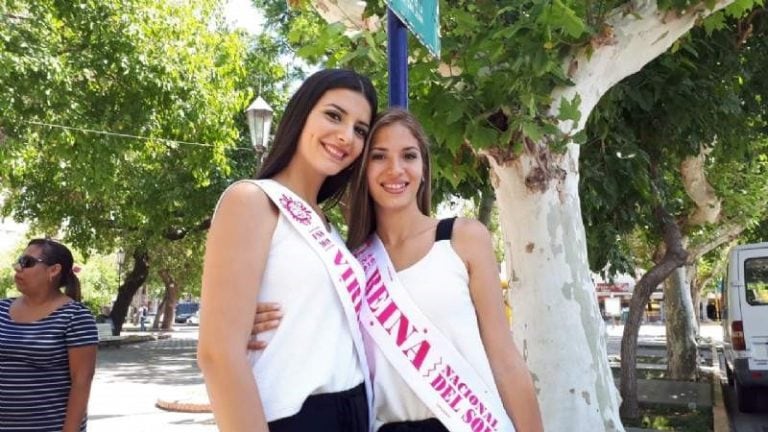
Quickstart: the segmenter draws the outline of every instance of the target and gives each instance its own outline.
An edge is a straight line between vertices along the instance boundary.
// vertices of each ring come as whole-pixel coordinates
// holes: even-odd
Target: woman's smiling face
[[[400,208],[412,205],[417,206],[417,195],[424,176],[424,161],[419,143],[408,128],[398,123],[394,123],[377,130],[375,135],[371,141],[371,148],[368,158],[366,175],[370,194],[377,208]]]
[[[367,99],[359,92],[346,89],[334,89],[326,92],[318,101],[308,116],[299,139],[298,147],[296,156],[301,158],[321,174],[328,176],[335,175],[352,164],[361,153],[370,127],[372,111]]]

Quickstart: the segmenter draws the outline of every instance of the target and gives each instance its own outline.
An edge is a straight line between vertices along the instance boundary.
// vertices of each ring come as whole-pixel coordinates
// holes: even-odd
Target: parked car
[[[187,319],[186,323],[189,325],[199,325],[199,310],[193,314]]]
[[[741,412],[753,412],[757,407],[757,391],[768,389],[768,243],[761,243],[736,246],[729,251],[727,271],[722,287],[722,321],[724,336],[723,342],[728,383],[735,386],[738,407]]]
[[[177,304],[175,311],[175,323],[186,323],[188,318],[199,310],[199,303],[195,302],[186,302]]]

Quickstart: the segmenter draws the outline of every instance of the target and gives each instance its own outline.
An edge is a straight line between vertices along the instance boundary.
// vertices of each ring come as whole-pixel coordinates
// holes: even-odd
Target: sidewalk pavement
[[[213,432],[217,430],[211,413],[188,413],[164,411],[156,407],[157,400],[202,403],[207,401],[201,374],[196,364],[195,355],[197,340],[197,329],[193,327],[177,327],[171,338],[107,348],[100,348],[98,352],[97,371],[93,384],[89,405],[89,431],[94,432]],[[713,403],[711,385],[704,383],[696,383],[665,380],[641,380],[637,381],[640,402],[695,407],[711,407]],[[652,351],[664,356],[664,325],[646,325],[641,328],[639,346]],[[718,334],[719,325],[702,326],[702,335],[711,338],[715,343],[722,340],[722,333]],[[609,344],[621,338],[623,326],[607,326]],[[644,429],[627,428],[627,432],[640,432]]]
[[[98,349],[97,370],[93,383],[89,404],[89,432],[213,432],[217,430],[211,413],[184,413],[163,411],[155,406],[158,399],[167,400],[207,401],[201,374],[196,364],[195,356],[197,329],[178,327],[171,338],[142,343],[102,348]]]

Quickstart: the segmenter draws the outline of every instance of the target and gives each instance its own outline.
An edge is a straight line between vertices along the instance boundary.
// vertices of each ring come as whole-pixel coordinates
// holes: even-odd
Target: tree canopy
[[[0,5],[0,83],[5,90],[0,97],[0,189],[6,194],[1,213],[31,224],[33,231],[59,237],[87,257],[94,252],[111,253],[121,247],[128,256],[125,293],[119,296],[119,315],[124,313],[131,296],[151,273],[146,271],[153,262],[180,273],[174,276],[186,287],[196,291],[200,265],[202,246],[200,232],[206,230],[219,195],[233,180],[251,176],[257,167],[243,112],[258,92],[280,113],[295,66],[279,64],[284,48],[267,34],[254,36],[225,28],[218,0],[184,3],[173,1],[78,1],[72,2],[11,0]],[[171,245],[191,234],[195,241]]]
[[[719,228],[733,224],[748,226],[765,217],[765,183],[768,113],[763,102],[768,95],[764,77],[768,69],[765,32],[768,23],[758,17],[748,22],[752,36],[744,35],[745,21],[731,19],[723,22],[718,30],[696,29],[685,39],[678,42],[674,49],[613,88],[598,105],[587,126],[589,145],[584,146],[581,191],[589,248],[590,267],[597,272],[609,268],[614,272],[633,273],[637,267],[649,267],[648,249],[633,247],[631,233],[642,232],[650,244],[658,244],[662,238],[653,212],[654,204],[660,200],[681,223],[693,246],[704,243],[717,234]],[[684,222],[695,213],[698,204],[688,196],[681,166],[686,160],[702,154],[702,172],[722,206],[716,224],[693,224]]]
[[[110,250],[118,240],[122,245],[151,244],[176,238],[205,223],[223,187],[234,179],[251,175],[256,165],[242,113],[261,84],[262,95],[279,107],[288,70],[277,65],[279,47],[266,36],[248,41],[244,34],[223,30],[216,1],[194,3],[122,1],[92,2],[10,1],[0,11],[0,82],[6,90],[0,97],[2,144],[0,150],[2,187],[11,193],[4,206],[4,214],[36,223],[43,230],[54,233],[62,226],[67,241],[83,249]]]

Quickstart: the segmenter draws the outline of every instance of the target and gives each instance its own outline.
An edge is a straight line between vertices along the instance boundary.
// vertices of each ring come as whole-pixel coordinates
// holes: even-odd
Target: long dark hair
[[[72,253],[66,246],[56,241],[49,239],[36,238],[31,240],[27,246],[36,246],[41,249],[43,262],[48,265],[58,264],[62,267],[56,282],[56,288],[65,287],[64,294],[76,301],[81,301],[80,281],[75,274],[73,266],[74,262]]]
[[[423,214],[429,216],[431,212],[431,168],[428,137],[417,119],[409,112],[399,108],[392,108],[383,112],[377,117],[369,134],[367,142],[360,159],[360,163],[356,166],[352,177],[353,181],[350,188],[349,207],[348,239],[347,244],[349,248],[353,250],[360,246],[376,229],[375,213],[373,200],[370,196],[366,174],[372,145],[379,131],[383,128],[397,124],[406,128],[412,135],[416,139],[423,163],[423,180],[417,192],[417,206]]]
[[[356,91],[362,94],[369,103],[372,115],[371,119],[375,118],[378,102],[375,90],[369,79],[351,70],[337,69],[326,69],[315,73],[306,79],[287,104],[275,134],[274,142],[259,171],[256,178],[261,179],[273,177],[287,166],[296,152],[299,139],[309,114],[319,100],[327,91],[335,89],[346,89]],[[328,177],[321,186],[317,198],[318,204],[328,200],[331,205],[337,203],[343,194],[348,183],[354,166],[359,163],[359,158],[352,165],[334,176]]]

